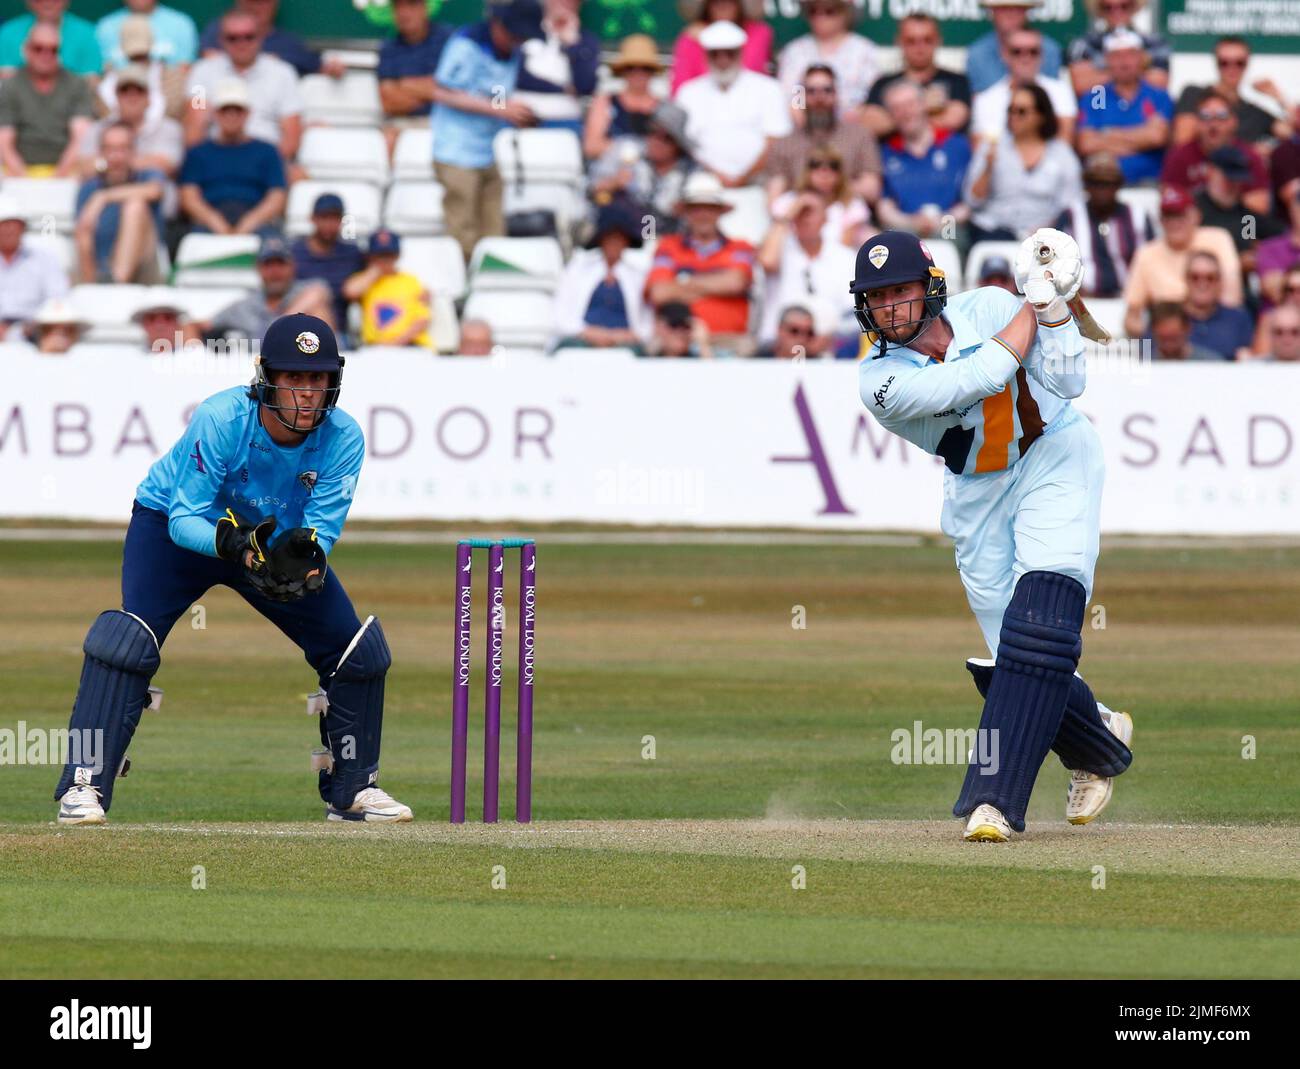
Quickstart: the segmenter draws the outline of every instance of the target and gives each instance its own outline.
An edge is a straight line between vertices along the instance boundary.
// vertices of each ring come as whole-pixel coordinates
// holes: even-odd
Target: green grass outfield
[[[317,732],[301,698],[315,682],[295,649],[228,590],[204,597],[202,629],[182,617],[164,649],[162,712],[147,713],[107,828],[63,829],[53,823],[52,768],[0,765],[0,976],[1300,976],[1300,549],[1280,547],[1106,548],[1095,595],[1106,626],[1086,629],[1083,671],[1102,700],[1134,713],[1136,762],[1098,823],[1071,829],[1062,820],[1066,774],[1051,756],[1040,777],[1026,834],[1005,847],[962,844],[949,813],[962,769],[890,762],[892,730],[974,726],[980,703],[961,661],[983,651],[945,546],[540,544],[535,825],[447,827],[452,568],[446,545],[340,545],[332,561],[361,612],[381,616],[396,660],[389,676],[382,783],[417,811],[408,827],[326,826],[307,760]],[[86,627],[100,609],[118,604],[119,547],[111,543],[0,541],[0,672],[8,699],[0,728],[66,726]],[[507,674],[501,815],[513,815],[513,672]],[[476,679],[471,716],[470,815],[478,813],[482,694]],[[507,567],[507,650],[515,637],[514,578]],[[474,654],[481,668],[484,593],[479,575]],[[1254,737],[1255,759],[1242,759],[1243,735]]]

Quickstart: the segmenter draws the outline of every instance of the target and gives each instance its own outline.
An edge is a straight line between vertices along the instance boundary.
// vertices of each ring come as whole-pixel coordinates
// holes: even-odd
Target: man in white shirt
[[[973,138],[996,139],[1007,127],[1007,111],[1010,104],[1012,84],[1038,83],[1048,95],[1058,120],[1058,136],[1072,145],[1078,110],[1077,100],[1068,84],[1060,79],[1044,76],[1041,72],[1043,50],[1042,35],[1037,30],[1026,29],[1014,32],[1007,42],[1006,51],[1009,73],[987,89],[976,94],[973,102],[971,128]]]
[[[811,309],[818,325],[831,328],[827,333],[855,334],[855,325],[848,315],[847,302],[842,299],[845,278],[852,278],[856,260],[855,251],[838,242],[828,242],[823,239],[827,210],[824,200],[817,193],[807,192],[796,199],[786,215],[775,220],[758,253],[758,261],[766,273],[767,287],[763,322],[758,335],[762,341],[775,338],[780,312],[793,304]],[[838,314],[844,322],[833,322]]]
[[[741,68],[741,52],[746,40],[745,32],[732,22],[714,22],[703,30],[698,39],[708,58],[709,72],[683,84],[675,101],[688,114],[687,134],[699,147],[695,160],[702,166],[715,173],[724,186],[734,188],[751,184],[763,171],[773,143],[792,132],[788,103],[776,79]]]
[[[46,250],[30,247],[23,240],[26,224],[15,199],[0,193],[0,341],[9,332],[14,340],[22,337],[22,325],[34,317],[48,299],[66,296],[69,288],[68,277],[52,254]]]
[[[301,103],[296,72],[287,62],[262,51],[262,37],[253,16],[235,11],[227,14],[221,21],[222,54],[201,60],[192,67],[188,92],[190,103],[184,122],[187,147],[197,145],[208,137],[213,127],[214,112],[208,107],[208,101],[220,83],[241,79],[247,86],[251,109],[247,126],[247,136],[276,145],[285,161],[292,161],[297,153],[302,134]]]

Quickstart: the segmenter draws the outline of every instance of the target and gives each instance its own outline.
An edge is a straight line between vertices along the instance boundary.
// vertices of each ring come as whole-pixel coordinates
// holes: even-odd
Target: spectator
[[[1030,10],[1038,6],[1038,0],[981,0],[981,6],[988,11],[994,29],[973,42],[967,52],[967,72],[972,93],[982,92],[1007,75],[1006,43],[1010,35],[1028,27]],[[1059,77],[1062,64],[1062,49],[1052,37],[1043,37],[1041,72],[1049,78]]]
[[[537,121],[529,106],[516,99],[505,99],[513,94],[520,66],[520,47],[525,40],[542,35],[541,10],[536,0],[512,0],[488,6],[488,20],[455,30],[445,47],[436,73],[437,97],[432,114],[434,168],[444,191],[444,211],[449,232],[458,240],[467,262],[479,237],[504,234],[502,207],[503,186],[493,158],[493,138],[502,125],[531,126]]]
[[[934,126],[925,110],[922,89],[906,81],[897,83],[886,92],[884,102],[898,132],[882,146],[883,194],[876,211],[877,222],[887,228],[909,230],[923,237],[931,236],[940,230],[946,213],[954,224],[961,225],[968,221],[971,209],[961,201],[962,186],[971,157],[970,145],[965,136]]]
[[[33,27],[23,46],[28,61],[26,66],[0,85],[0,160],[6,175],[31,177],[68,176],[75,172],[78,145],[93,121],[93,96],[83,79],[60,67],[58,31],[52,26],[41,23]]]
[[[1241,307],[1243,299],[1239,262],[1231,239],[1222,229],[1200,226],[1199,212],[1185,191],[1172,186],[1163,192],[1161,200],[1161,218],[1164,235],[1141,246],[1134,255],[1124,293],[1126,334],[1132,338],[1143,336],[1143,316],[1149,306],[1159,303],[1174,303],[1180,307],[1186,298],[1186,272],[1192,252],[1205,251],[1215,256],[1223,271],[1223,303],[1231,307]]]
[[[1146,61],[1141,37],[1129,31],[1120,31],[1106,38],[1105,51],[1110,78],[1103,90],[1081,97],[1077,149],[1084,156],[1100,151],[1110,152],[1118,158],[1126,181],[1130,184],[1156,180],[1161,168],[1163,151],[1169,140],[1169,123],[1173,113],[1173,104],[1166,92],[1143,79],[1143,68]]]
[[[167,177],[169,188],[178,173],[184,154],[183,132],[178,122],[163,115],[153,117],[148,71],[140,66],[132,65],[114,72],[115,108],[107,117],[96,122],[87,130],[80,147],[80,170],[84,178],[97,174],[103,135],[110,126],[121,124],[129,127],[134,137],[136,155],[131,164],[133,170],[157,170]]]
[[[1269,328],[1272,318],[1280,307],[1290,305],[1300,308],[1300,263],[1285,271],[1281,288],[1281,301],[1270,309],[1259,314],[1256,323],[1252,351],[1257,354],[1267,352],[1269,344]]]
[[[152,288],[141,305],[134,312],[132,320],[142,328],[145,334],[145,351],[158,355],[170,354],[182,351],[187,342],[199,340],[196,326],[188,322],[185,311],[177,301],[168,287],[158,286]]]
[[[1256,250],[1255,267],[1266,306],[1278,304],[1283,300],[1283,283],[1286,273],[1300,262],[1300,192],[1292,197],[1289,205],[1291,220],[1291,225],[1287,232],[1259,243]]]
[[[573,255],[565,269],[555,297],[555,322],[561,345],[580,345],[596,348],[639,346],[646,323],[642,300],[647,270],[624,255],[630,249],[640,249],[642,241],[636,219],[615,208],[605,208],[600,213],[586,252]]]
[[[318,73],[340,78],[346,71],[346,64],[336,58],[325,58],[308,48],[298,35],[278,28],[274,24],[278,12],[279,0],[236,0],[231,10],[250,15],[255,19],[264,51],[289,63],[300,76]],[[209,22],[200,39],[200,48],[205,56],[220,54],[222,47],[222,20],[218,18]]]
[[[67,276],[52,254],[45,250],[29,246],[23,239],[26,223],[14,198],[0,192],[0,337],[21,335],[23,324],[31,320],[48,299],[66,295],[69,289]]]
[[[1160,302],[1153,307],[1151,313],[1151,328],[1152,358],[1162,360],[1218,361],[1223,358],[1217,353],[1193,343],[1190,337],[1190,323],[1187,313],[1181,304],[1170,302]]]
[[[159,243],[163,233],[161,203],[167,176],[156,170],[137,171],[132,165],[136,154],[134,132],[126,123],[114,123],[103,132],[100,149],[104,167],[97,175],[82,183],[77,195],[74,237],[78,255],[80,279],[85,282],[154,284],[161,281],[158,260]]]
[[[393,0],[391,7],[396,33],[381,44],[377,70],[381,106],[387,121],[384,128],[390,154],[402,129],[427,121],[435,98],[434,74],[451,31],[446,25],[430,20],[427,0]]]
[[[990,256],[983,260],[977,283],[978,287],[994,287],[1004,289],[1013,294],[1019,296],[1019,291],[1016,286],[1012,265],[1005,256]]]
[[[1300,131],[1295,131],[1275,147],[1270,156],[1269,161],[1273,211],[1275,217],[1286,226],[1290,221],[1290,205],[1300,191]]]
[[[852,0],[801,0],[801,10],[810,27],[811,33],[793,39],[780,51],[777,74],[797,126],[803,117],[804,105],[797,97],[797,90],[810,67],[830,67],[840,91],[839,119],[848,120],[864,98],[879,74],[875,46],[870,40],[853,29],[857,9]]]
[[[187,14],[161,4],[156,0],[125,0],[125,6],[101,18],[95,26],[97,44],[108,67],[120,68],[139,60],[139,56],[127,48],[122,38],[126,23],[134,17],[143,17],[151,30],[149,59],[171,66],[187,66],[196,62],[198,50],[198,31],[193,19]]]
[[[775,337],[779,310],[795,304],[809,307],[825,321],[829,321],[846,305],[841,298],[845,280],[853,277],[856,252],[839,242],[826,240],[823,232],[826,225],[826,203],[819,194],[809,192],[798,195],[788,211],[775,219],[756,257],[767,278],[764,321],[758,334],[762,340]]]
[[[180,117],[187,103],[186,93],[188,68],[184,66],[170,66],[151,58],[153,36],[148,18],[143,15],[133,15],[121,21],[121,34],[120,51],[133,62],[110,70],[99,85],[98,93],[103,109],[111,113],[117,102],[116,90],[122,70],[127,66],[143,71],[149,98],[148,118],[152,121],[161,119],[165,116]]]
[[[832,149],[840,160],[842,177],[852,194],[873,205],[881,194],[881,153],[875,137],[859,123],[841,121],[839,117],[839,95],[834,72],[827,66],[814,64],[805,71],[803,85],[805,108],[803,123],[774,143],[767,165],[769,202],[797,186],[809,169],[810,158],[815,151],[825,148]]]
[[[692,315],[702,321],[709,331],[711,344],[747,356],[753,347],[748,331],[750,305],[749,294],[753,279],[754,250],[748,243],[726,238],[717,226],[722,215],[731,210],[717,177],[706,172],[697,172],[687,180],[680,208],[685,217],[686,232],[660,238],[652,268],[647,281],[647,294],[652,305],[659,306],[676,300],[690,305]]]
[[[1186,143],[1170,149],[1166,155],[1160,177],[1163,185],[1176,185],[1194,195],[1204,189],[1209,158],[1214,152],[1227,147],[1235,148],[1245,160],[1250,173],[1241,198],[1253,214],[1261,215],[1269,212],[1270,200],[1268,172],[1264,161],[1243,141],[1236,136],[1237,120],[1229,102],[1214,89],[1204,93],[1196,111],[1197,127],[1194,138]]]
[[[1228,308],[1221,303],[1223,276],[1218,260],[1211,253],[1195,252],[1188,259],[1186,278],[1187,297],[1184,306],[1190,322],[1190,340],[1194,344],[1216,353],[1224,360],[1248,358],[1252,347],[1254,328],[1250,315],[1242,308]]]
[[[319,279],[329,287],[333,301],[334,321],[341,328],[347,324],[348,299],[343,292],[344,282],[365,268],[365,260],[358,245],[341,237],[345,205],[338,195],[327,193],[317,197],[311,214],[312,232],[296,240],[292,246],[296,277],[300,279]]]
[[[671,358],[712,358],[708,327],[699,319],[692,315],[690,306],[686,302],[670,301],[655,309],[652,341],[645,352],[648,356]]]
[[[775,140],[789,134],[792,129],[788,106],[777,80],[741,67],[741,50],[745,42],[744,30],[732,22],[715,22],[700,33],[698,43],[707,53],[709,72],[683,86],[676,99],[688,118],[688,132],[697,145],[696,161],[713,172],[726,187],[733,188],[747,185],[763,171]]]
[[[809,309],[800,305],[793,304],[783,308],[777,323],[774,340],[771,344],[761,346],[754,354],[756,358],[793,359],[818,358],[827,354],[826,336],[817,334],[815,317]]]
[[[530,107],[538,117],[542,126],[570,129],[581,136],[584,115],[578,99],[590,97],[596,89],[601,43],[599,38],[581,25],[579,11],[581,0],[543,0],[543,37],[526,40],[522,47],[522,61],[516,88],[520,99]]]
[[[842,158],[830,144],[812,150],[808,158],[807,168],[795,189],[782,194],[771,203],[772,218],[791,218],[790,214],[800,197],[807,192],[819,197],[825,208],[824,240],[829,243],[848,246],[855,250],[875,230],[870,227],[870,213],[866,201],[854,195],[845,176]]]
[[[695,146],[686,133],[686,115],[675,103],[663,101],[656,110],[650,122],[642,155],[637,152],[637,139],[632,137],[618,138],[590,168],[590,180],[593,199],[597,205],[618,203],[629,213],[637,217],[651,216],[657,235],[679,232],[682,226],[676,210],[686,181],[695,168],[691,154]]]
[[[1300,362],[1300,307],[1288,304],[1278,307],[1271,315],[1267,331],[1268,343],[1268,352],[1259,359],[1281,362]]]
[[[365,269],[345,281],[342,291],[345,298],[360,302],[362,317],[361,340],[363,345],[403,347],[412,346],[432,350],[433,345],[429,332],[432,321],[430,292],[417,277],[398,269],[401,247],[398,235],[389,230],[381,229],[372,234],[367,247]]]
[[[46,26],[54,35],[59,66],[73,76],[97,77],[104,65],[92,23],[69,12],[70,0],[24,0],[29,13],[11,18],[0,27],[0,77],[8,77],[31,61],[27,43],[30,32],[36,24]]]
[[[264,232],[271,229],[284,212],[287,198],[284,168],[275,146],[249,137],[246,130],[250,106],[246,87],[239,80],[217,85],[213,100],[217,122],[217,136],[192,148],[186,155],[179,177],[181,208],[198,229],[220,234]]]
[[[225,52],[202,59],[192,68],[188,93],[191,103],[183,119],[187,145],[194,146],[210,136],[214,125],[207,104],[208,98],[221,83],[237,79],[245,84],[249,105],[247,132],[251,138],[275,145],[284,161],[289,164],[296,157],[302,134],[302,107],[298,89],[298,76],[289,64],[264,50],[257,21],[251,15],[232,12],[222,19],[222,42]]]
[[[1058,137],[1057,120],[1049,94],[1038,83],[1028,83],[1012,90],[1001,135],[981,146],[966,177],[966,201],[973,209],[970,228],[972,241],[995,240],[1019,240],[1040,227],[1049,227],[1069,204],[1083,195],[1079,160],[1067,143]]]
[[[1111,35],[1122,31],[1140,38],[1140,48],[1150,60],[1150,67],[1145,78],[1149,84],[1162,90],[1168,87],[1171,53],[1169,43],[1160,36],[1140,33],[1133,26],[1133,18],[1146,4],[1146,0],[1085,0],[1094,20],[1092,30],[1071,42],[1067,51],[1070,77],[1074,91],[1080,98],[1095,87],[1107,83],[1108,61],[1106,42]]]
[[[260,291],[248,295],[219,312],[208,327],[207,335],[228,340],[260,341],[273,320],[288,315],[302,313],[313,315],[324,320],[333,328],[332,301],[328,288],[319,281],[295,281],[294,263],[290,247],[281,237],[272,235],[263,239],[257,257],[257,267],[261,282]]]
[[[700,36],[707,27],[717,22],[728,22],[740,26],[746,36],[741,48],[740,65],[743,69],[767,75],[772,52],[774,35],[771,27],[765,21],[763,0],[679,0],[678,9],[685,27],[674,43],[670,93],[675,96],[684,83],[708,73],[709,68],[706,52],[700,41]]]
[[[1061,80],[1041,74],[1043,38],[1036,30],[1027,29],[1012,33],[1007,40],[1005,51],[1009,73],[974,97],[971,126],[973,138],[991,140],[1000,137],[1007,128],[1008,109],[1011,103],[1013,87],[1034,85],[1040,87],[1049,99],[1056,121],[1057,136],[1068,145],[1072,143],[1079,104]]]
[[[1236,118],[1237,134],[1243,141],[1265,154],[1274,140],[1285,137],[1289,131],[1286,121],[1242,98],[1241,91],[1250,57],[1249,44],[1244,38],[1233,36],[1219,38],[1214,47],[1215,63],[1219,73],[1218,81],[1209,86],[1186,86],[1177,101],[1172,138],[1173,145],[1182,145],[1197,137],[1199,124],[1197,113],[1207,93],[1213,92],[1229,105]],[[1252,84],[1255,90],[1273,101],[1282,114],[1289,112],[1289,105],[1279,88],[1270,79],[1258,79]]]
[[[89,326],[76,312],[70,301],[60,297],[47,299],[32,322],[31,339],[39,353],[47,355],[60,355],[69,351],[79,340]]]
[[[468,356],[491,356],[495,347],[491,325],[480,319],[467,319],[460,326],[460,336],[459,355]]]
[[[1118,193],[1123,185],[1123,175],[1118,161],[1112,153],[1100,152],[1086,158],[1083,169],[1084,199],[1074,201],[1055,223],[1055,227],[1073,236],[1079,244],[1084,269],[1081,293],[1086,296],[1113,298],[1121,295],[1127,282],[1130,265],[1139,245],[1154,240],[1155,230],[1151,219],[1118,199]]]
[[[903,70],[879,78],[872,84],[862,112],[863,123],[880,139],[894,134],[893,122],[883,103],[885,91],[900,80],[910,81],[922,87],[926,108],[934,125],[957,132],[966,132],[970,116],[972,96],[970,80],[966,75],[938,67],[936,56],[942,42],[940,24],[934,16],[919,11],[905,16],[898,22],[896,39],[902,56]]]
[[[1270,214],[1259,214],[1246,204],[1243,193],[1254,177],[1249,158],[1237,146],[1229,145],[1213,151],[1207,161],[1204,186],[1194,197],[1194,202],[1201,213],[1203,225],[1222,228],[1231,235],[1241,260],[1243,271],[1248,275],[1255,272],[1255,253],[1258,242],[1280,235],[1286,229]]]
[[[663,71],[654,40],[647,35],[637,34],[625,38],[620,45],[619,53],[609,64],[612,75],[623,80],[624,86],[619,93],[603,93],[594,97],[588,110],[583,136],[584,155],[589,159],[599,159],[617,139],[627,139],[627,143],[635,148],[638,142],[644,143],[654,114],[660,103],[650,89],[651,80]]]

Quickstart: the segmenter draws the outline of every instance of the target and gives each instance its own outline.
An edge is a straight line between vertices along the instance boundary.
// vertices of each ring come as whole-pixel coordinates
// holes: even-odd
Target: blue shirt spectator
[[[918,212],[927,205],[934,205],[944,212],[960,200],[963,182],[971,159],[971,147],[966,137],[936,128],[933,142],[924,154],[918,157],[906,148],[900,136],[889,139],[882,147],[883,191],[904,213]]]
[[[343,201],[336,195],[327,193],[318,197],[313,207],[312,218],[313,230],[310,235],[297,239],[291,246],[296,276],[299,280],[320,279],[327,284],[334,302],[335,322],[338,329],[342,330],[347,321],[347,300],[342,293],[343,282],[366,267],[365,259],[358,245],[340,238],[344,206]]]
[[[97,42],[93,23],[67,11],[68,1],[64,0],[59,25],[60,44],[59,51],[60,65],[70,73],[81,76],[99,74],[103,67],[103,59]],[[0,28],[0,69],[18,69],[25,65],[23,46],[36,19],[34,13],[30,12],[7,20]],[[33,7],[32,0],[27,0],[29,9]]]
[[[321,72],[322,60],[320,54],[309,49],[302,39],[296,34],[271,26],[262,40],[261,51],[274,55],[293,66],[300,76]],[[204,53],[224,51],[221,40],[221,17],[211,21],[205,28],[200,39],[200,48]]]
[[[503,99],[514,93],[520,68],[520,51],[516,48],[503,57],[493,47],[489,22],[480,22],[454,32],[443,51],[435,76],[438,85],[488,99]],[[439,104],[431,111],[435,162],[468,169],[484,169],[492,166],[494,160],[492,144],[496,132],[505,124],[505,120],[494,115],[481,115]]]
[[[94,30],[99,49],[110,67],[119,68],[125,66],[129,61],[122,48],[121,41],[122,25],[131,15],[142,15],[148,18],[152,36],[151,59],[170,65],[191,64],[196,60],[198,51],[198,29],[189,15],[151,0],[139,0],[134,8],[122,8],[100,19]]]
[[[120,203],[108,203],[103,207],[96,222],[93,241],[98,277],[109,276],[109,265],[120,230],[122,207]],[[80,217],[83,209],[92,195],[102,189],[111,188],[103,176],[98,175],[80,184],[76,200],[76,215]],[[129,175],[126,182],[133,184],[155,182],[165,187],[168,178],[160,170],[146,169]],[[162,201],[160,197],[151,203],[150,209],[153,219],[155,234],[161,236],[164,232]]]
[[[381,43],[377,71],[384,110],[391,117],[421,117],[430,115],[434,74],[452,30],[441,22],[430,22],[424,0],[394,0],[392,7],[397,34]],[[400,84],[401,79],[422,79],[421,87],[411,90]]]
[[[187,153],[178,178],[179,186],[196,185],[204,200],[233,224],[246,212],[261,202],[269,190],[286,188],[284,168],[277,148],[269,143],[250,139],[237,144],[228,144],[213,140],[202,142]]]
[[[966,71],[972,93],[982,92],[1008,75],[1008,70],[1002,57],[1000,38],[996,31],[982,36],[968,47]],[[1042,40],[1041,73],[1048,77],[1058,77],[1062,65],[1062,48],[1058,42],[1044,33]]]
[[[1109,146],[1089,144],[1081,132],[1089,130],[1104,134],[1107,129],[1142,127],[1157,116],[1170,123],[1174,113],[1174,103],[1166,92],[1144,81],[1126,95],[1112,81],[1079,98],[1078,128],[1080,132],[1079,150],[1086,155],[1096,151],[1108,150]],[[1162,146],[1134,153],[1116,153],[1126,184],[1158,180],[1163,165],[1164,151]]]
[[[1236,359],[1237,350],[1244,348],[1248,350],[1253,346],[1254,327],[1249,313],[1238,307],[1228,307],[1220,305],[1207,318],[1199,318],[1189,309],[1189,317],[1191,326],[1190,337],[1192,344],[1216,352],[1226,360]]]

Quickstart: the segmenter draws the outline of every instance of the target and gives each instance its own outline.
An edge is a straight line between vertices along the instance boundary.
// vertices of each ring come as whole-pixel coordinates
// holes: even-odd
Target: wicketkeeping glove
[[[272,587],[265,594],[275,600],[291,601],[319,591],[323,585],[328,568],[326,555],[316,539],[315,528],[296,528],[287,532],[271,550],[268,563]]]
[[[277,523],[275,517],[265,517],[255,524],[227,509],[226,515],[218,520],[216,526],[216,550],[219,557],[237,564],[250,584],[265,596],[279,600],[279,586],[271,575],[269,542]],[[251,563],[245,564],[245,552],[252,552]]]

